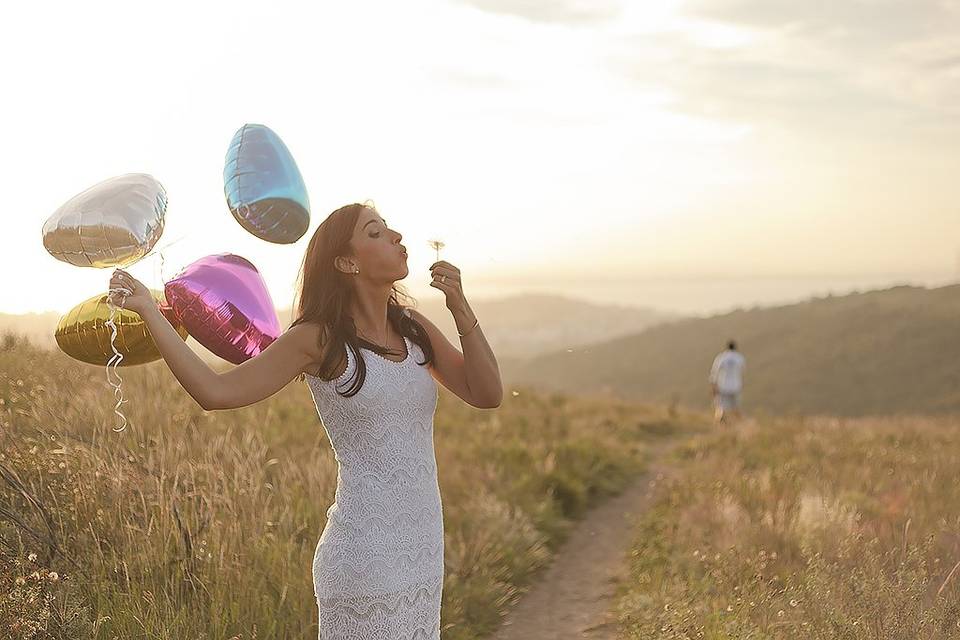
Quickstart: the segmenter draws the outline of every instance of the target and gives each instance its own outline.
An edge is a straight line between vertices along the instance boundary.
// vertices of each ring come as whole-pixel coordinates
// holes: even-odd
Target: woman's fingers
[[[138,281],[126,272],[121,269],[116,269],[112,275],[110,283],[111,287],[120,287],[126,289],[131,295],[138,287],[139,281]]]
[[[453,285],[440,283],[439,281],[434,281],[429,285],[436,288],[442,291],[445,295],[448,294],[454,293],[455,291],[452,286]]]
[[[454,271],[448,268],[442,267],[436,267],[431,270],[433,278],[437,279],[441,276],[445,276],[447,281],[451,280],[460,281],[461,277],[459,271]]]
[[[431,265],[430,268],[431,270],[438,267],[442,267],[448,269],[454,273],[459,274],[461,270],[447,261],[438,261]]]

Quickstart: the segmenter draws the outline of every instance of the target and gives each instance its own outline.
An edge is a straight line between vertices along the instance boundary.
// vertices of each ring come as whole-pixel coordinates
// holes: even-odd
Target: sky
[[[1,312],[65,311],[107,287],[111,269],[80,268],[54,259],[41,244],[42,223],[70,197],[107,178],[130,172],[150,173],[163,184],[170,199],[158,252],[127,269],[158,290],[185,265],[205,255],[228,252],[248,257],[263,275],[278,309],[292,304],[296,278],[309,238],[328,213],[345,203],[372,200],[408,246],[410,274],[402,283],[418,299],[442,299],[442,292],[429,286],[432,237],[446,242],[439,256],[460,268],[467,299],[540,291],[617,304],[699,313],[901,283],[935,285],[960,280],[960,223],[957,182],[960,162],[960,0],[837,0],[829,3],[780,0],[405,0],[344,2],[20,3],[0,20],[0,43],[6,90],[0,109],[6,132],[0,166],[6,212],[0,234]],[[223,160],[232,134],[245,123],[265,123],[286,142],[307,184],[311,207],[310,228],[296,244],[274,245],[247,234],[228,212],[223,192]]]

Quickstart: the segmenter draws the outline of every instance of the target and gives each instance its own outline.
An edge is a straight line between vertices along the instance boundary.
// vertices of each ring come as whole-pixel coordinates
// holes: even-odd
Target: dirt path
[[[641,475],[618,496],[611,498],[588,513],[558,550],[553,561],[505,619],[500,629],[490,636],[490,640],[562,640],[573,639],[612,640],[616,639],[617,623],[612,608],[616,586],[628,577],[628,556],[636,519],[649,507],[655,487],[671,472],[661,461],[678,441],[654,446],[649,470]]]

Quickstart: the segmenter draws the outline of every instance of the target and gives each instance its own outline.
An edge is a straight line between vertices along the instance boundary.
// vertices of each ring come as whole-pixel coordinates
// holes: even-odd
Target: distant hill
[[[960,284],[932,289],[904,286],[837,297],[818,298],[788,306],[742,310],[708,318],[688,319],[652,327],[638,334],[504,364],[501,368],[505,384],[524,383],[557,390],[603,392],[642,401],[669,402],[674,399],[690,407],[709,407],[708,372],[713,359],[729,338],[735,338],[748,361],[743,398],[745,409],[789,413],[845,415],[960,412]]]
[[[562,296],[541,294],[525,294],[503,298],[471,301],[471,307],[482,324],[484,334],[498,358],[518,358],[529,357],[567,348],[575,348],[598,342],[636,333],[657,324],[678,319],[679,315],[648,309],[624,306],[597,304]],[[441,300],[420,302],[417,308],[440,328],[456,347],[461,346],[452,315]]]
[[[563,348],[576,347],[635,333],[656,324],[679,319],[680,315],[649,309],[625,306],[596,304],[564,296],[531,293],[501,298],[471,300],[470,305],[482,325],[484,335],[499,359],[508,360],[531,357]],[[435,324],[457,348],[461,346],[452,314],[446,307],[442,297],[425,301],[418,299],[415,307]],[[279,312],[285,326],[289,324],[291,316],[289,307]]]
[[[59,348],[54,337],[55,330],[60,317],[58,312],[45,312],[43,313],[13,314],[6,314],[0,313],[0,335],[10,332],[22,335],[33,343],[45,348],[54,349]],[[212,364],[228,363],[206,349],[192,338],[188,336],[187,344],[206,361]]]
[[[658,323],[673,320],[679,316],[654,310],[612,305],[600,305],[557,295],[525,294],[519,296],[471,301],[470,305],[482,323],[484,334],[499,359],[506,361],[533,356],[565,348],[574,348],[604,340],[634,333]],[[42,314],[0,315],[0,333],[9,330],[27,335],[32,342],[51,348],[57,348],[53,335],[59,316],[55,311]],[[418,301],[416,307],[439,327],[458,349],[460,345],[453,317],[439,296],[436,300]],[[190,337],[187,342],[196,352],[209,361],[225,363]],[[287,327],[292,319],[290,308],[278,310],[281,326]]]

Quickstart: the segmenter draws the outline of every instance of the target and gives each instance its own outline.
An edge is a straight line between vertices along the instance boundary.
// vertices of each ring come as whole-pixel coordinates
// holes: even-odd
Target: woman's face
[[[350,243],[354,253],[353,262],[360,271],[359,276],[391,282],[405,278],[408,274],[406,249],[400,242],[402,235],[388,227],[385,220],[373,209],[365,207],[359,215]]]

